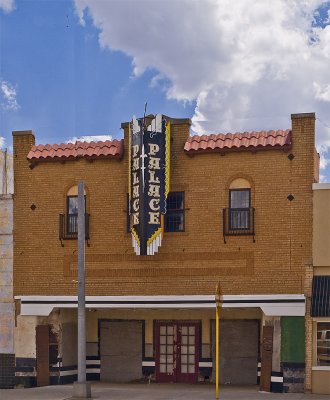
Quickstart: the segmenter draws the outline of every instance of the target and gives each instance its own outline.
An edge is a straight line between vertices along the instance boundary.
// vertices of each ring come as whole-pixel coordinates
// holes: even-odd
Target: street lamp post
[[[215,301],[216,305],[216,400],[219,400],[219,349],[220,345],[219,340],[219,330],[220,312],[223,302],[223,298],[219,281],[216,287]]]
[[[78,184],[78,380],[74,384],[74,397],[83,399],[87,399],[91,398],[91,391],[90,382],[86,382],[86,326],[85,303],[85,206],[84,185],[84,181],[79,181]]]

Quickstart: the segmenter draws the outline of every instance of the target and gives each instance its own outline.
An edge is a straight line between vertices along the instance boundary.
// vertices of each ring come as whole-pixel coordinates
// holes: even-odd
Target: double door
[[[183,382],[190,383],[197,382],[198,376],[199,346],[199,324],[195,322],[169,322],[157,322],[156,327],[156,378],[158,382]]]

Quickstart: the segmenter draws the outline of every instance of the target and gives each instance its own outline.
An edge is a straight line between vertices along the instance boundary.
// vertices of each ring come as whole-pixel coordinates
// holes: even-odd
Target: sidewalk
[[[208,400],[215,400],[215,390],[214,385],[196,385],[162,384],[113,384],[100,382],[92,383],[92,398],[103,400]],[[325,395],[316,395],[296,393],[288,394],[264,393],[259,393],[258,387],[226,387],[220,387],[220,400],[278,400],[282,399],[291,400],[329,400],[329,396]],[[0,400],[65,400],[71,398],[73,391],[73,385],[57,385],[38,388],[22,389],[0,390]]]

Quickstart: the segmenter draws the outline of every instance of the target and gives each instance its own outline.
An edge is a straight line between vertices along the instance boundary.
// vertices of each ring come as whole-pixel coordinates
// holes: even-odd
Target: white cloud
[[[0,9],[2,9],[5,13],[9,13],[15,9],[15,4],[14,0],[0,0]]]
[[[0,80],[0,99],[2,100],[1,105],[0,103],[2,109],[9,110],[18,110],[20,107],[17,101],[17,91],[16,89],[13,85],[6,81],[2,80],[1,82]]]
[[[322,170],[326,168],[330,161],[329,159],[325,158],[324,153],[323,155],[321,151],[320,156],[320,169]]]
[[[313,82],[313,84],[315,96],[316,99],[330,102],[330,84],[324,87],[321,87],[317,82]]]
[[[322,4],[328,17],[330,4],[320,0],[278,0],[274,1],[254,0],[157,0],[129,0],[123,1],[75,0],[76,10],[80,19],[84,24],[85,12],[89,12],[94,24],[100,29],[99,42],[101,47],[121,51],[132,57],[133,71],[137,77],[148,68],[155,68],[159,74],[150,83],[158,88],[164,77],[166,82],[165,90],[168,98],[186,101],[196,100],[196,109],[192,118],[194,131],[200,133],[236,131],[258,129],[274,129],[291,127],[290,113],[314,112],[325,124],[317,123],[318,145],[328,148],[330,144],[330,132],[325,125],[330,126],[330,25],[323,27],[313,27],[314,16]]]
[[[4,137],[0,136],[0,148],[3,148],[1,149],[5,148],[6,140]]]
[[[110,135],[98,135],[94,136],[87,136],[73,137],[69,139],[66,143],[75,143],[76,141],[93,142],[101,141],[105,141],[109,140],[112,141],[112,136]]]
[[[328,152],[330,146],[328,145],[330,144],[324,144],[319,147],[320,160],[320,168],[321,170],[325,170],[328,166],[330,164],[330,160]],[[330,129],[329,132],[330,134]],[[321,181],[321,176],[320,179]]]

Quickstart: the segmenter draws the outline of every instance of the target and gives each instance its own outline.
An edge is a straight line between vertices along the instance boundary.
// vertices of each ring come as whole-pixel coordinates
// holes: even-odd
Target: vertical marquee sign
[[[130,126],[129,138],[130,142],[129,147],[129,169],[129,207],[132,237],[132,244],[137,255],[154,255],[161,243],[163,231],[163,217],[166,212],[166,200],[169,192],[170,148],[170,125],[161,114],[157,114],[152,120],[150,124],[146,127],[144,118],[138,119],[134,117]]]

